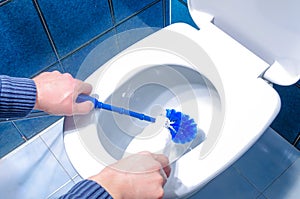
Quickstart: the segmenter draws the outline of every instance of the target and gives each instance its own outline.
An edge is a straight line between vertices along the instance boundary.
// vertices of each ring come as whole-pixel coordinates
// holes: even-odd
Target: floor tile
[[[295,162],[296,159],[300,156],[300,152],[296,148],[291,145],[273,130],[270,127],[255,144],[236,162],[233,166],[256,187],[259,191],[263,191],[280,175],[291,165]]]
[[[23,140],[19,132],[18,131],[11,122],[0,122],[0,158],[1,158],[7,154],[12,151],[20,145],[26,141],[24,140]]]
[[[144,1],[136,0],[112,0],[113,4],[115,19],[117,23],[119,22],[123,19],[133,14],[142,9],[146,6],[155,1],[156,0],[142,0]]]
[[[195,194],[188,199],[210,198],[222,198],[239,199],[243,198],[244,199],[252,199],[258,197],[260,193],[250,184],[241,176],[239,174],[233,167],[230,167],[210,182]]]
[[[41,133],[40,135],[41,138],[49,148],[57,160],[68,174],[70,178],[74,179],[73,178],[78,175],[78,174],[73,167],[66,153],[64,145],[63,136],[63,129],[64,121],[62,118],[46,130],[48,131]]]
[[[37,138],[26,144],[21,146],[15,153],[11,153],[3,159],[0,160],[0,186],[1,198],[20,198],[24,199],[41,198],[45,198],[56,190],[70,180],[69,176],[66,173],[58,163],[48,148],[41,139],[37,137]]]
[[[100,67],[107,61],[118,53],[119,49],[117,45],[116,38],[114,35],[115,31],[112,30],[102,36],[87,46],[81,49],[70,56],[61,61],[63,65],[65,71],[71,73],[75,77],[82,80],[86,79],[89,76],[96,70]]]
[[[267,198],[274,199],[296,199],[300,198],[300,156],[297,161],[284,173],[264,192],[264,194]]]
[[[69,181],[53,193],[48,196],[47,199],[56,199],[65,194],[76,184],[71,180]]]
[[[19,77],[29,77],[39,71],[55,62],[57,60],[39,18],[32,1],[24,0],[20,0],[16,1],[12,1],[0,7],[0,33],[1,37],[0,48],[0,74],[2,74]]]
[[[23,135],[25,135],[27,139],[29,139],[31,138],[42,131],[43,130],[48,127],[55,122],[61,118],[60,116],[53,116],[45,115],[47,116],[43,116],[34,118],[26,118],[15,121],[14,122],[17,127]]]
[[[113,26],[109,6],[107,0],[94,0],[86,1],[78,0],[66,1],[54,0],[50,1],[46,0],[39,0],[40,7],[48,26],[56,47],[60,56],[61,57],[67,54],[90,40],[101,33],[107,30]]]

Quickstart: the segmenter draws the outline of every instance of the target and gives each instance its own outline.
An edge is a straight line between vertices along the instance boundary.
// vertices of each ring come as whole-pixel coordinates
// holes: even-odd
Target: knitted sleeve
[[[0,75],[0,118],[23,117],[30,113],[33,108],[35,104],[36,98],[36,86],[33,80],[26,78],[19,78]]]
[[[59,199],[112,199],[112,198],[108,192],[98,184],[95,182],[91,180],[83,180],[72,187],[66,194],[59,197]]]

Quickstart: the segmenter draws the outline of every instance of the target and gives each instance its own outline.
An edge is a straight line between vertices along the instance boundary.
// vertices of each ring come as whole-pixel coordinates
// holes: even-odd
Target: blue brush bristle
[[[170,127],[168,127],[172,136],[172,140],[176,143],[178,143],[183,144],[191,141],[196,137],[197,131],[197,125],[194,120],[187,115],[184,114],[180,112],[178,112],[173,109],[166,109],[166,116],[170,121]]]

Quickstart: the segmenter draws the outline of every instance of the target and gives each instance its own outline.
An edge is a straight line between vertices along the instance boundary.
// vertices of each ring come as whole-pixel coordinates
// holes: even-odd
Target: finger
[[[89,95],[91,93],[92,89],[92,85],[88,83],[83,82],[80,80],[76,80],[77,82],[76,81],[77,87],[77,93],[80,94],[82,93],[85,94]]]
[[[169,166],[169,162],[168,158],[164,155],[160,154],[151,154],[154,159],[160,163],[164,171],[168,178],[171,172],[171,167]]]
[[[167,177],[168,178],[166,173],[165,173],[164,169],[161,168],[159,171],[161,176],[162,176],[163,180],[163,185],[162,183],[163,187],[166,183],[167,181]]]
[[[92,102],[88,101],[80,103],[74,103],[73,108],[73,114],[86,114],[88,113],[93,109],[94,105]]]

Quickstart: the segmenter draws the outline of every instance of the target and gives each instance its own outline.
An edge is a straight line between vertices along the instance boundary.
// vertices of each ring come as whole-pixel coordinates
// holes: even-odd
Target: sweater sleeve
[[[30,113],[33,108],[35,104],[36,98],[36,85],[32,79],[24,78],[19,78],[0,75],[0,118],[23,117]]]
[[[59,197],[59,199],[112,199],[112,198],[108,192],[97,183],[91,180],[83,180],[72,187],[66,194]]]

